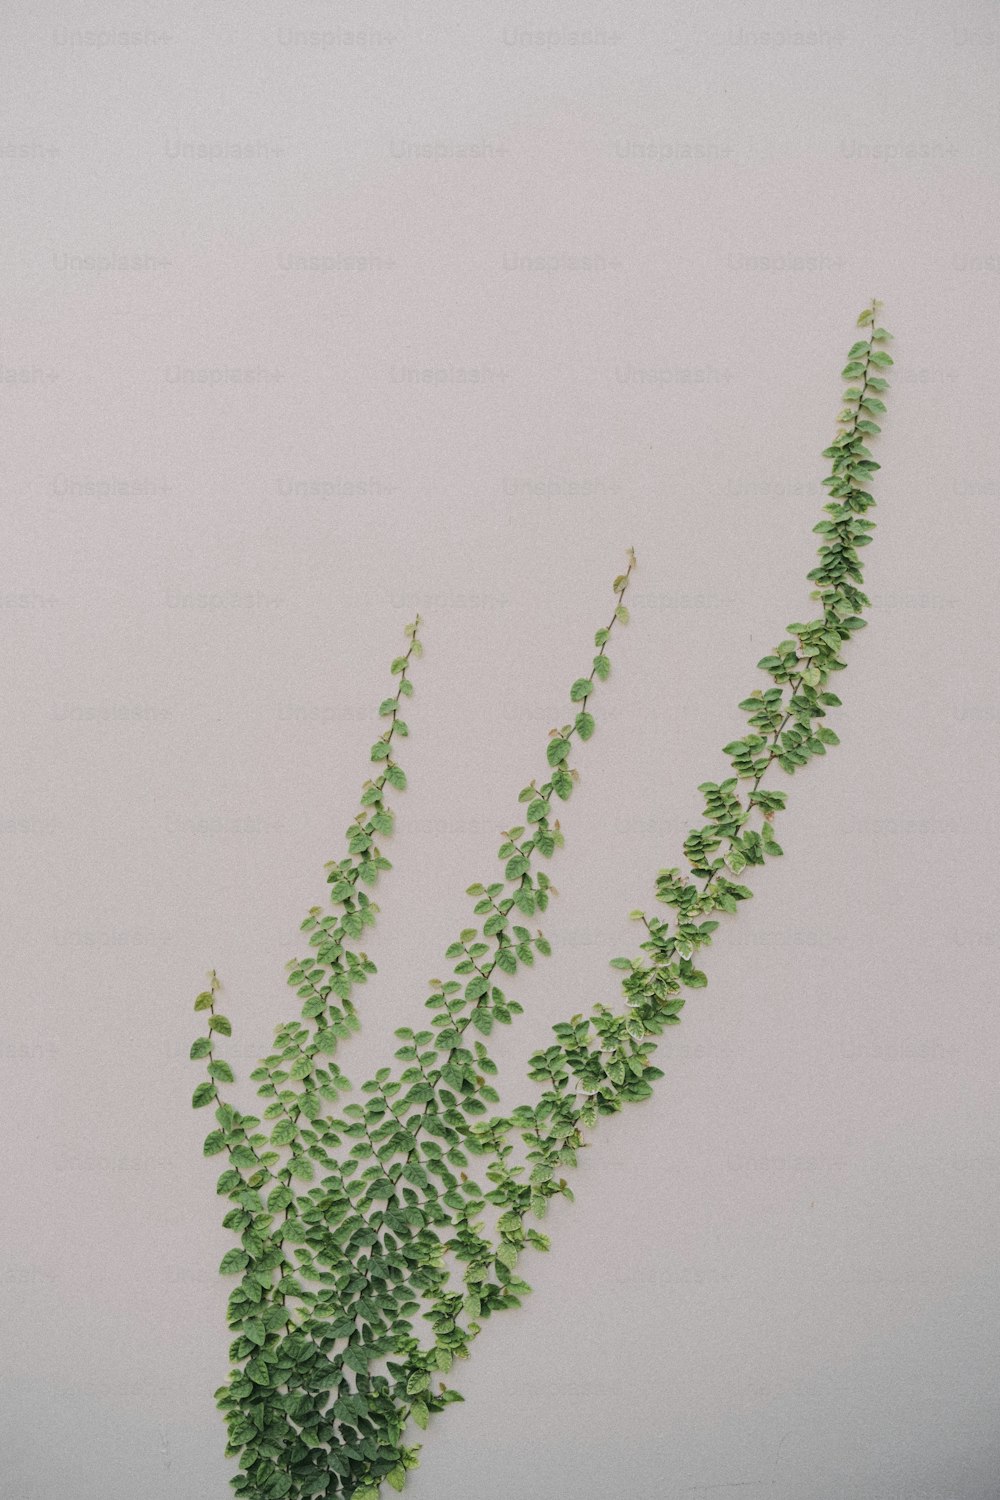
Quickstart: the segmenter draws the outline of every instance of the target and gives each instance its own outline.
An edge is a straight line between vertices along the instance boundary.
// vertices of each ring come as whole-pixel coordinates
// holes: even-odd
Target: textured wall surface
[[[339,1060],[357,1085],[413,1020],[496,850],[607,615],[628,545],[639,553],[630,606],[551,872],[560,893],[543,922],[554,954],[516,982],[527,1013],[498,1043],[512,1086],[555,1019],[619,993],[608,959],[637,941],[628,920],[701,812],[697,783],[728,774],[719,748],[745,728],[735,704],[764,679],[754,664],[805,611],[842,366],[858,310],[875,294],[897,339],[866,576],[872,623],[850,646],[835,752],[794,779],[777,860],[704,958],[710,981],[661,1044],[655,1098],[601,1125],[565,1202],[551,1212],[552,1253],[523,1261],[533,1297],[488,1325],[455,1382],[467,1398],[433,1424],[408,1492],[417,1500],[654,1496],[672,1500],[985,1500],[1000,1494],[996,925],[997,556],[998,20],[993,4],[613,6],[246,0],[241,6],[40,3],[4,16],[2,379],[3,968],[7,1184],[0,1268],[8,1372],[0,1399],[3,1500],[225,1500],[230,1469],[212,1393],[228,1369],[218,1165],[200,1156],[208,1112],[191,1113],[193,998],[214,964],[222,980],[243,1109],[256,1101],[246,1076],[296,1002],[282,975],[353,813],[404,623],[424,617],[391,873],[382,878],[363,1033]]]

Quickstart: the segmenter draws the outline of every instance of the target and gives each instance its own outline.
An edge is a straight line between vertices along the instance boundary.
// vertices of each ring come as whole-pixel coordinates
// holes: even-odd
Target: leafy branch
[[[629,621],[624,599],[636,557],[615,580],[613,617],[597,633],[591,671],[570,686],[571,718],[548,732],[546,779],[533,778],[519,795],[525,822],[504,830],[498,852],[504,878],[468,886],[478,924],[463,928],[445,953],[455,978],[430,980],[429,1029],[398,1028],[397,1068],[383,1067],[361,1087],[366,1100],[326,1113],[350,1087],[333,1056],[360,1024],[352,991],[377,969],[358,944],[380,910],[367,892],[390,866],[378,842],[394,828],[384,789],[407,784],[393,750],[409,729],[398,713],[410,694],[409,661],[421,652],[416,623],[407,627],[409,650],[391,664],[400,684],[378,711],[389,723],[370,751],[381,775],[365,783],[344,859],[327,865],[331,913],[314,906],[303,923],[313,953],[290,962],[288,980],[302,1000],[301,1018],[278,1026],[273,1049],[253,1073],[271,1130],[220,1100],[219,1086],[234,1083],[231,1067],[214,1050],[232,1024],[216,1011],[217,975],[194,1003],[208,1014],[208,1032],[191,1047],[208,1071],[192,1103],[218,1106],[204,1153],[229,1155],[216,1189],[234,1204],[223,1222],[241,1238],[219,1269],[241,1277],[228,1302],[233,1370],[215,1397],[229,1429],[228,1456],[240,1456],[235,1492],[263,1500],[335,1494],[377,1500],[383,1482],[400,1491],[421,1450],[404,1436],[461,1396],[442,1381],[494,1312],[517,1306],[530,1288],[517,1272],[524,1248],[548,1249],[549,1238],[536,1227],[554,1196],[574,1197],[566,1179],[597,1120],[649,1096],[662,1071],[651,1061],[664,1030],[680,1022],[686,991],[708,984],[695,959],[750,896],[752,871],[782,853],[772,827],[788,796],[768,782],[776,767],[789,777],[840,741],[826,721],[841,700],[829,688],[846,643],[866,623],[860,550],[872,540],[870,481],[878,468],[865,442],[878,435],[890,339],[873,301],[857,322],[868,333],[850,348],[836,435],[823,455],[830,460],[818,562],[809,574],[816,618],[796,623],[758,667],[772,680],[740,703],[748,729],[724,747],[733,775],[701,784],[705,819],[683,841],[683,864],[659,870],[654,891],[673,919],[632,911],[643,932],[638,956],[613,958],[626,1004],[618,1009],[602,1001],[553,1026],[554,1044],[531,1055],[528,1078],[542,1087],[533,1100],[501,1115],[487,1038],[524,1008],[498,984],[552,951],[544,934],[521,923],[544,911],[556,890],[537,858],[547,861],[564,842],[556,807],[570,798],[579,773],[570,763],[574,739],[586,742],[596,729],[589,698],[611,672],[606,649],[615,625]],[[490,1187],[471,1176],[473,1158]]]

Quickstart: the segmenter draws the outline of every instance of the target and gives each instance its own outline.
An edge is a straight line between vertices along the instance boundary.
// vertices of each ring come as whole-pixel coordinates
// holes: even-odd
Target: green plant
[[[384,1482],[399,1491],[419,1452],[405,1434],[462,1397],[443,1380],[494,1311],[517,1306],[530,1288],[517,1272],[523,1249],[549,1247],[539,1227],[552,1196],[573,1197],[567,1178],[588,1130],[628,1102],[647,1098],[661,1071],[651,1062],[659,1036],[679,1021],[686,991],[708,983],[695,961],[725,917],[751,896],[747,873],[782,852],[771,827],[787,793],[762,784],[775,763],[790,775],[838,742],[827,715],[840,701],[827,684],[845,665],[841,648],[865,622],[859,549],[872,540],[870,477],[877,468],[865,441],[878,433],[889,357],[875,302],[857,320],[868,332],[850,351],[837,434],[823,455],[832,462],[817,565],[809,574],[819,614],[788,626],[788,636],[757,665],[773,683],[741,702],[749,729],[725,747],[734,774],[700,786],[706,821],[684,840],[684,864],[658,872],[655,897],[673,911],[673,921],[635,910],[643,957],[616,957],[625,1007],[600,1003],[553,1026],[554,1043],[530,1057],[529,1078],[541,1087],[532,1100],[500,1115],[487,1039],[523,1009],[499,984],[551,950],[543,934],[524,925],[545,911],[554,889],[543,867],[564,841],[557,810],[574,792],[573,743],[595,732],[590,700],[611,672],[607,649],[616,624],[627,624],[626,594],[636,557],[614,582],[615,612],[596,634],[592,668],[571,685],[569,721],[549,733],[546,774],[520,791],[524,823],[502,832],[502,878],[468,887],[475,919],[445,952],[455,978],[429,981],[427,1029],[398,1029],[397,1068],[383,1067],[363,1087],[364,1103],[340,1103],[349,1086],[334,1057],[359,1024],[355,994],[376,968],[360,944],[380,909],[368,894],[389,864],[378,844],[394,827],[386,794],[407,784],[394,752],[409,731],[400,711],[411,693],[410,662],[422,652],[418,619],[407,627],[408,647],[392,664],[396,690],[379,707],[387,726],[370,751],[379,774],[365,783],[344,858],[327,866],[331,911],[313,907],[302,924],[311,952],[290,962],[288,979],[302,1003],[300,1018],[279,1025],[271,1051],[251,1075],[265,1104],[262,1120],[221,1101],[219,1089],[235,1079],[215,1050],[232,1025],[217,1009],[218,977],[194,1001],[208,1022],[190,1055],[207,1060],[207,1079],[194,1091],[194,1107],[217,1106],[204,1153],[229,1157],[216,1189],[232,1205],[223,1222],[239,1239],[219,1269],[239,1279],[228,1300],[232,1370],[215,1397],[228,1426],[227,1455],[240,1458],[235,1492],[262,1500],[335,1494],[375,1500]]]

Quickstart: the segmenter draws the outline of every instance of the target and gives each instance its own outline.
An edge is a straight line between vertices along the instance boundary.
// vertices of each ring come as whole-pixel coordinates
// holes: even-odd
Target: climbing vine
[[[625,1005],[597,1004],[554,1025],[554,1042],[528,1060],[533,1097],[502,1114],[488,1039],[523,1010],[503,986],[552,950],[537,921],[556,892],[545,867],[564,842],[558,810],[571,799],[579,774],[570,759],[595,731],[593,700],[612,672],[609,651],[615,629],[628,623],[626,596],[636,559],[613,582],[614,612],[596,632],[590,669],[570,685],[568,721],[548,732],[544,766],[520,792],[523,822],[503,831],[494,878],[468,886],[472,917],[444,953],[453,977],[428,981],[425,1027],[397,1029],[395,1059],[362,1085],[363,1102],[344,1102],[351,1086],[334,1059],[358,1025],[358,991],[377,970],[362,945],[380,910],[371,893],[390,863],[380,847],[395,825],[389,795],[407,786],[396,752],[410,731],[401,713],[414,690],[409,671],[422,651],[419,617],[406,627],[407,649],[390,664],[395,686],[378,708],[385,727],[370,749],[373,768],[346,834],[346,855],[327,864],[328,902],[310,910],[301,926],[306,950],[287,967],[300,1015],[277,1026],[272,1048],[251,1075],[262,1103],[260,1114],[242,1114],[219,1093],[235,1076],[216,1049],[232,1032],[215,971],[194,1004],[207,1026],[190,1050],[208,1072],[193,1094],[194,1107],[216,1106],[204,1153],[227,1159],[216,1190],[230,1205],[222,1224],[238,1238],[219,1270],[237,1279],[227,1303],[232,1369],[215,1399],[226,1421],[235,1493],[261,1500],[332,1495],[377,1500],[384,1484],[400,1491],[421,1450],[412,1433],[461,1396],[446,1380],[492,1313],[519,1305],[530,1288],[518,1272],[524,1249],[550,1246],[540,1226],[553,1196],[573,1197],[567,1178],[598,1119],[648,1096],[662,1072],[651,1060],[665,1029],[680,1022],[686,992],[708,983],[696,960],[725,918],[751,897],[751,872],[782,852],[772,828],[788,793],[766,782],[775,765],[790,776],[839,742],[827,719],[841,701],[829,687],[868,605],[858,551],[873,539],[870,439],[878,435],[891,359],[875,301],[857,319],[863,334],[850,350],[836,434],[824,455],[830,462],[817,565],[809,572],[816,617],[795,624],[757,667],[771,680],[740,703],[747,730],[723,749],[734,774],[700,786],[704,820],[683,842],[683,864],[658,871],[654,896],[672,915],[631,912],[642,932],[638,956],[613,958]]]

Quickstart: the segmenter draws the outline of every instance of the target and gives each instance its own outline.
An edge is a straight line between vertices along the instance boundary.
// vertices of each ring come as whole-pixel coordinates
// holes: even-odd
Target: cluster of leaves
[[[627,623],[626,593],[636,557],[614,582],[615,613],[596,634],[591,670],[570,686],[570,721],[549,731],[546,776],[520,792],[524,823],[504,830],[498,853],[503,878],[469,886],[475,919],[445,951],[455,977],[429,981],[427,1029],[399,1028],[395,1068],[383,1067],[363,1085],[364,1103],[340,1103],[350,1085],[333,1058],[359,1024],[353,992],[376,968],[358,944],[380,910],[369,893],[389,864],[378,842],[394,828],[385,790],[407,785],[394,751],[408,730],[399,709],[413,691],[409,664],[421,651],[417,620],[407,628],[408,650],[391,664],[397,688],[379,707],[387,726],[370,751],[380,774],[365,783],[344,858],[328,866],[330,912],[315,906],[302,923],[310,953],[289,963],[288,981],[302,1002],[300,1018],[278,1026],[273,1048],[251,1075],[265,1104],[261,1115],[243,1115],[219,1096],[234,1074],[214,1050],[232,1025],[217,1009],[218,976],[194,1002],[208,1022],[191,1055],[207,1060],[207,1079],[194,1091],[194,1106],[217,1106],[204,1153],[229,1158],[216,1190],[232,1204],[222,1223],[240,1238],[219,1269],[239,1278],[228,1299],[232,1370],[215,1397],[228,1427],[227,1455],[240,1459],[233,1490],[254,1500],[340,1495],[376,1500],[384,1483],[400,1491],[420,1452],[406,1433],[462,1397],[443,1380],[493,1312],[518,1305],[530,1288],[517,1272],[522,1250],[550,1245],[538,1226],[553,1196],[573,1197],[565,1175],[598,1119],[647,1096],[662,1071],[651,1061],[659,1035],[680,1021],[686,991],[708,983],[694,961],[726,916],[751,896],[748,871],[782,852],[772,829],[787,793],[762,784],[775,762],[788,776],[839,741],[825,720],[840,701],[827,684],[844,666],[842,647],[865,622],[859,549],[872,539],[870,476],[878,467],[864,441],[878,433],[889,357],[875,302],[858,319],[867,334],[850,351],[837,434],[824,455],[832,462],[817,566],[810,572],[817,618],[787,626],[787,636],[758,665],[774,684],[742,701],[748,731],[725,747],[734,775],[701,785],[705,821],[683,842],[684,865],[659,871],[655,895],[674,917],[631,913],[645,930],[639,957],[610,960],[621,973],[623,1009],[600,1003],[553,1026],[554,1044],[529,1058],[534,1099],[501,1114],[487,1039],[523,1009],[498,983],[551,951],[541,930],[527,926],[557,894],[543,865],[564,842],[557,809],[571,797],[580,773],[570,763],[574,742],[593,735],[592,694],[611,672],[607,648],[616,623]]]

